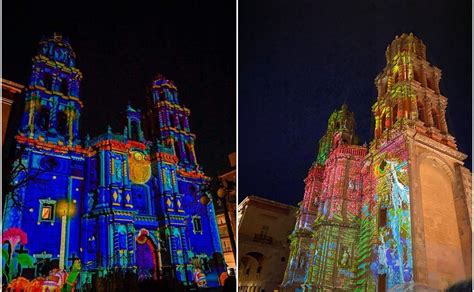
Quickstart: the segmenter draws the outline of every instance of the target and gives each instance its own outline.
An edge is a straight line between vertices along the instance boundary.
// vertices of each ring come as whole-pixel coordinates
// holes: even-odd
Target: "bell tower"
[[[20,134],[32,138],[60,145],[76,146],[79,142],[79,122],[80,114],[83,104],[79,97],[79,90],[82,74],[75,64],[76,56],[68,41],[59,34],[55,33],[52,37],[46,38],[40,41],[37,55],[33,57],[32,74],[28,85],[25,91],[25,107],[20,128]]]
[[[386,59],[386,68],[376,77],[375,82],[378,94],[376,103],[372,106],[372,110],[375,117],[375,127],[374,136],[377,143],[385,139],[390,139],[396,131],[412,126],[420,133],[454,149],[457,148],[454,137],[449,134],[446,117],[447,98],[440,93],[439,83],[442,77],[441,70],[427,61],[426,56],[426,45],[411,33],[398,37],[387,47],[385,55]]]
[[[188,171],[197,170],[199,167],[197,163],[194,146],[195,135],[190,132],[190,130],[188,118],[190,114],[190,110],[185,107],[180,105],[178,99],[178,91],[173,81],[168,80],[163,75],[158,74],[152,84],[151,94],[151,98],[153,106],[152,121],[151,120],[153,135],[160,138],[165,145],[173,149],[175,155],[178,159],[178,165]]]
[[[371,143],[367,164],[362,170],[366,197],[362,206],[361,231],[366,240],[371,233],[378,242],[371,263],[367,261],[366,247],[359,243],[359,265],[357,283],[364,283],[364,277],[370,273],[368,266],[372,264],[372,271],[376,270],[375,284],[380,290],[384,287],[396,289],[411,281],[437,289],[446,289],[449,285],[471,276],[471,248],[472,232],[470,220],[471,190],[470,182],[471,172],[462,165],[467,156],[457,150],[455,139],[449,132],[445,117],[448,100],[440,91],[441,70],[429,63],[426,57],[426,45],[411,33],[397,36],[387,48],[385,55],[387,63],[384,69],[375,79],[378,95],[372,109],[375,119],[374,139]]]

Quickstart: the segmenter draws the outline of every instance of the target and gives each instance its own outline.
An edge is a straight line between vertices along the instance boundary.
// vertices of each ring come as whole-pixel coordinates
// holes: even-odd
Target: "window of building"
[[[60,91],[63,95],[68,96],[69,94],[68,83],[66,79],[63,79],[61,82],[61,86]]]
[[[193,227],[193,231],[196,235],[196,233],[201,233],[202,235],[202,231],[201,220],[200,216],[196,215],[194,215],[192,219]]]
[[[385,124],[386,122],[385,115],[384,113],[381,117],[381,126],[380,124],[381,132],[382,132],[386,129]]]
[[[60,111],[57,115],[57,130],[59,135],[65,136],[67,133],[67,116],[65,112],[64,111]]]
[[[260,274],[262,269],[262,267],[260,266],[258,266],[256,272],[258,274]]]
[[[181,155],[180,146],[178,141],[174,141],[174,145],[175,153],[179,161],[183,160],[182,159]]]
[[[38,124],[39,128],[43,131],[45,131],[49,129],[50,111],[47,107],[44,106],[40,109],[38,117]]]
[[[132,141],[138,141],[139,139],[139,129],[138,122],[136,120],[132,120],[131,123],[131,134],[130,136]]]
[[[48,199],[44,199],[46,200],[40,200],[39,217],[38,222],[54,222],[55,218],[56,201]]]
[[[421,102],[419,102],[417,103],[418,113],[418,119],[423,122],[425,122],[425,113],[423,105]]]
[[[51,75],[46,73],[44,76],[44,88],[48,90],[52,90],[52,77]]]
[[[398,110],[398,106],[396,103],[393,108],[392,115],[392,124],[395,124],[397,120]]]

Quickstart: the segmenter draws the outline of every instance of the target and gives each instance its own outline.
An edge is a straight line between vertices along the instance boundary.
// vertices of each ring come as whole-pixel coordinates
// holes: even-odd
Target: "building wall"
[[[239,291],[273,291],[278,289],[284,274],[289,255],[289,242],[288,238],[295,223],[295,216],[297,208],[254,196],[248,196],[239,206],[239,216],[243,216],[239,219],[239,268],[238,266]]]
[[[230,164],[231,170],[219,176],[220,185],[227,189],[227,195],[226,199],[228,216],[232,230],[234,242],[236,242],[236,201],[237,203],[236,194],[236,153],[234,152],[228,155],[228,157]],[[220,236],[224,254],[225,261],[228,267],[235,269],[236,263],[234,255],[237,251],[233,251],[229,232],[225,221],[224,208],[219,204],[216,210],[216,218],[218,222]]]
[[[218,275],[224,271],[221,245],[213,203],[201,204],[199,191],[208,180],[197,161],[194,146],[195,135],[190,132],[188,120],[190,110],[179,104],[177,89],[173,82],[158,74],[151,83],[150,99],[154,104],[152,112],[147,119],[129,105],[125,115],[126,124],[123,132],[116,133],[109,127],[106,133],[81,141],[78,129],[80,116],[83,105],[79,95],[79,82],[83,76],[75,64],[75,54],[70,44],[59,35],[55,35],[40,42],[38,53],[33,59],[33,71],[25,97],[25,109],[15,137],[18,156],[14,163],[23,166],[11,182],[19,186],[7,195],[4,207],[3,231],[15,226],[23,229],[29,238],[26,248],[34,258],[47,255],[51,262],[65,260],[64,268],[69,268],[73,262],[66,260],[75,255],[83,262],[81,282],[85,280],[87,274],[116,268],[129,269],[135,266],[140,277],[159,279],[164,275],[172,275],[180,282],[190,285],[193,280],[193,274],[198,267],[206,274],[208,286],[218,286]],[[142,123],[149,123],[155,131],[151,136],[145,137],[141,127]],[[72,211],[63,216],[60,205],[64,202]],[[59,243],[65,238],[64,251]]]
[[[292,259],[288,266],[282,286],[290,290],[299,286],[306,290],[376,291],[413,289],[414,286],[442,290],[458,281],[470,278],[472,268],[471,257],[472,245],[471,205],[472,194],[471,173],[463,165],[466,155],[458,151],[454,137],[450,135],[446,119],[447,98],[442,95],[438,86],[441,78],[441,71],[426,60],[426,48],[422,41],[411,34],[404,34],[396,39],[387,47],[386,55],[387,65],[375,79],[378,95],[372,109],[375,119],[374,139],[361,157],[356,150],[361,148],[351,134],[352,127],[340,128],[333,125],[353,125],[350,113],[343,109],[330,115],[327,132],[320,141],[318,155],[315,162],[324,167],[324,179],[322,187],[312,191],[313,203],[319,206],[312,232],[311,266],[306,273],[303,286],[295,264],[306,247],[302,244],[304,236],[298,233],[303,217],[305,199],[300,205],[298,223],[292,236]],[[337,145],[340,141],[347,142],[348,147]],[[344,202],[344,196],[352,197],[352,201]],[[361,164],[344,162],[357,159]],[[342,163],[334,163],[334,156]],[[344,156],[339,154],[350,148]],[[334,220],[338,216],[343,219]]]
[[[21,94],[23,90],[24,86],[8,80],[1,78],[2,88],[2,94],[1,98],[2,102],[2,140],[3,144],[5,140],[5,136],[9,122],[10,114],[14,102],[18,99]]]

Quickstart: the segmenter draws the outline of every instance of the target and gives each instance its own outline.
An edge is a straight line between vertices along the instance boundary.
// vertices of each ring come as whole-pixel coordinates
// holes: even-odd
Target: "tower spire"
[[[387,48],[386,55],[386,68],[376,77],[375,82],[377,89],[377,100],[372,108],[375,119],[375,126],[374,133],[375,141],[382,141],[388,139],[401,129],[412,128],[429,137],[445,144],[452,148],[456,149],[454,138],[449,133],[445,117],[447,104],[447,99],[440,92],[439,83],[442,75],[440,69],[430,64],[426,58],[426,45],[412,33],[408,34],[404,33],[399,37],[397,36]]]

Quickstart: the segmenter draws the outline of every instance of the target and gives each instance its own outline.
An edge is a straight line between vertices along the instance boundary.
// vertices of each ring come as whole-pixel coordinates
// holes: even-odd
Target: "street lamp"
[[[61,218],[61,235],[60,250],[59,269],[63,270],[64,268],[65,256],[66,236],[66,232],[67,218],[70,217],[74,215],[76,210],[75,204],[73,202],[72,204],[65,200],[63,200],[58,202],[57,210],[57,214],[62,217]]]
[[[218,201],[219,200],[220,200],[223,206],[226,225],[230,240],[233,254],[235,260],[236,252],[236,246],[233,232],[227,206],[227,197],[229,192],[233,190],[230,186],[232,182],[227,182],[226,187],[220,186],[216,193]],[[210,201],[210,198],[207,196],[205,191],[204,191],[200,198],[201,205],[202,204],[206,206]],[[214,196],[214,192],[210,191],[211,196]],[[209,190],[209,188],[205,190]]]

